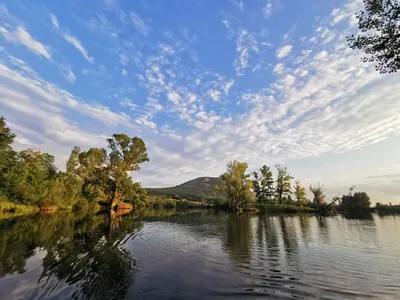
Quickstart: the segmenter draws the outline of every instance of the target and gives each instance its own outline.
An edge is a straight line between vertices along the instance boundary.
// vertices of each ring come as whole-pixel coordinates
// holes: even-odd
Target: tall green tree
[[[114,181],[112,203],[112,207],[115,208],[120,197],[119,191],[121,182],[123,182],[128,176],[128,172],[136,171],[140,171],[140,165],[144,162],[148,162],[149,160],[146,146],[143,140],[137,137],[131,138],[125,134],[114,134],[112,138],[108,139],[109,147],[111,151],[109,155],[109,163],[110,175]]]
[[[58,171],[54,164],[54,156],[31,149],[27,149],[19,152],[19,160],[20,168],[19,175],[20,179],[19,184],[19,198],[24,202],[41,207],[54,204],[58,200],[50,197],[51,192],[54,187],[55,180],[58,176]]]
[[[16,136],[16,135],[12,133],[10,128],[7,125],[4,117],[0,117],[0,172],[2,173],[6,171],[5,168],[9,167],[11,163],[15,160],[16,152],[12,149],[12,145]]]
[[[272,203],[275,191],[274,185],[274,181],[272,172],[268,166],[264,165],[258,172],[256,171],[252,173],[254,179],[252,180],[254,193],[255,193],[257,201],[264,204],[267,203]]]
[[[294,178],[288,173],[287,168],[280,165],[276,165],[277,172],[276,189],[275,191],[277,199],[279,204],[282,204],[282,200],[291,194],[291,180]]]
[[[368,55],[362,59],[365,62],[377,62],[376,69],[381,73],[390,73],[397,72],[400,68],[400,1],[396,0],[364,0],[365,11],[361,11],[356,14],[358,21],[360,33],[356,35],[352,35],[347,37],[349,45],[352,49],[362,49]]]
[[[294,190],[294,194],[298,204],[303,205],[307,203],[306,192],[305,187],[303,187],[300,183],[300,181],[296,181],[295,184]]]
[[[221,182],[217,187],[217,190],[226,198],[231,209],[235,210],[239,210],[246,207],[251,199],[253,194],[252,194],[251,190],[253,186],[249,175],[245,174],[248,167],[248,164],[244,162],[239,162],[235,160],[228,163],[226,172],[220,176]]]
[[[5,197],[9,198],[11,190],[13,190],[13,186],[15,186],[15,180],[13,180],[11,172],[15,165],[16,165],[17,153],[12,149],[12,145],[16,136],[16,135],[12,133],[10,129],[7,125],[5,120],[2,116],[0,119],[0,190],[0,197],[2,193]]]
[[[109,168],[107,164],[107,153],[106,149],[102,148],[91,148],[87,151],[81,152],[78,157],[79,162],[79,166],[78,171],[80,175],[84,180],[82,191],[83,195],[88,199],[90,204],[93,204],[99,201],[107,202],[110,196],[111,190],[110,185],[111,187],[110,173]]]

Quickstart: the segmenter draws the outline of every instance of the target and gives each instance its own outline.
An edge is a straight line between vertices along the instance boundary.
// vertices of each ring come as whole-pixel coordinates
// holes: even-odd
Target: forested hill
[[[213,200],[218,197],[215,191],[215,187],[220,181],[220,179],[215,177],[200,177],[195,179],[194,179],[177,186],[173,187],[159,188],[146,188],[149,195],[155,195],[175,198],[178,199],[185,199],[195,201],[199,201],[206,200],[204,201]]]

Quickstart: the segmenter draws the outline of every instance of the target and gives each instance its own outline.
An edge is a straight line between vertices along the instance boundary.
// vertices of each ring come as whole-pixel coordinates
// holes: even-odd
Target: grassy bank
[[[38,213],[40,210],[38,207],[34,206],[20,204],[16,204],[11,202],[5,201],[0,201],[0,219],[4,219],[6,218],[20,216]]]
[[[160,196],[148,196],[145,200],[145,201],[138,202],[136,203],[136,207],[137,209],[146,208],[151,208],[156,209],[161,208],[170,209],[168,208],[185,209],[189,209],[198,208],[196,209],[205,208],[209,208],[211,207],[207,204],[200,202],[185,200],[186,199],[179,200],[168,198],[167,198]]]
[[[258,209],[260,213],[315,213],[319,212],[315,209],[310,207],[305,206],[301,206],[280,204],[254,204],[254,207]]]
[[[61,211],[68,212],[72,212],[76,213],[79,211],[87,213],[95,213],[101,210],[103,208],[99,204],[95,204],[91,206],[86,206],[78,209],[70,205],[55,205],[40,207],[33,205],[19,204],[6,200],[3,196],[0,200],[0,219],[5,219],[14,217],[18,217],[28,215],[39,213],[48,214]]]

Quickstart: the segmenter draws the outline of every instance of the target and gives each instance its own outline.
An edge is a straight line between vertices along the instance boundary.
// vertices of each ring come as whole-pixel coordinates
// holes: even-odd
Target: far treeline
[[[333,213],[337,211],[348,212],[365,212],[370,211],[371,202],[369,196],[364,192],[354,192],[354,187],[350,188],[349,193],[339,197],[335,197],[327,204],[323,186],[319,184],[312,185],[308,188],[313,196],[311,200],[307,199],[306,194],[306,188],[300,184],[300,181],[296,181],[292,187],[293,178],[289,173],[286,167],[279,165],[275,166],[277,173],[275,180],[270,167],[264,165],[259,170],[249,174],[245,174],[249,164],[243,162],[233,161],[228,163],[226,172],[220,176],[221,183],[216,187],[227,201],[231,209],[236,210],[251,210],[252,207],[262,208],[265,206],[270,209],[273,209],[273,205],[279,205],[296,206],[300,208],[299,210],[310,208],[317,210],[322,215]],[[377,208],[381,210],[391,210],[392,206],[383,205],[378,203]]]
[[[141,187],[140,183],[134,183],[127,172],[140,170],[140,164],[149,161],[145,144],[142,139],[136,137],[131,138],[124,134],[114,134],[111,138],[107,139],[109,151],[104,148],[91,148],[84,152],[78,147],[73,148],[66,164],[66,172],[57,169],[54,163],[54,156],[32,149],[27,149],[20,151],[15,151],[12,147],[15,136],[7,126],[4,118],[0,117],[0,205],[4,211],[8,206],[12,210],[34,207],[44,210],[51,210],[55,208],[78,209],[85,209],[92,208],[99,203],[104,203],[116,208],[124,201],[135,202],[143,201],[147,192]]]

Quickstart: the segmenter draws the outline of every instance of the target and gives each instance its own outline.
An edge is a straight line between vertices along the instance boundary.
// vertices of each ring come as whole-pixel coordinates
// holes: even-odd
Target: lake
[[[69,213],[24,217],[0,221],[0,299],[218,299],[222,298],[321,299],[400,299],[400,216],[380,216],[372,214],[356,218],[346,218],[341,215],[320,220],[313,215],[234,215],[221,212],[201,211],[191,211],[183,213],[172,211],[152,211],[144,213],[119,216],[111,219],[108,215],[74,215]]]

